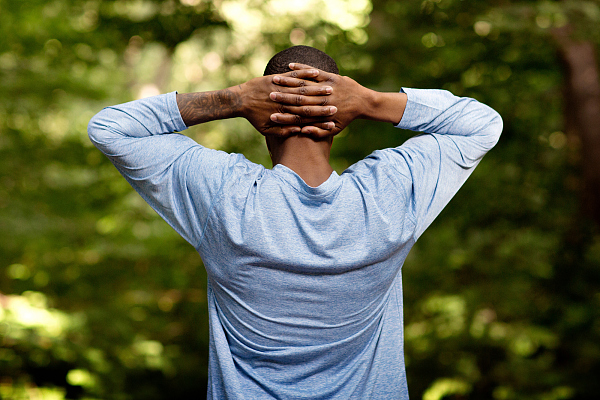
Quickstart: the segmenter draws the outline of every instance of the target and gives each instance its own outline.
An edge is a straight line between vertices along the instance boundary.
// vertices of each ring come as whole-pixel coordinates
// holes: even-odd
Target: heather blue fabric
[[[455,97],[447,91],[403,89],[409,99],[399,127],[424,132],[398,147],[376,151],[339,175],[334,172],[320,187],[310,187],[295,173],[281,164],[269,170],[238,155],[209,149],[174,131],[186,130],[177,108],[175,92],[104,109],[92,119],[87,130],[93,143],[104,152],[139,194],[200,253],[208,275],[208,304],[210,323],[209,399],[408,399],[403,352],[403,314],[401,268],[411,247],[468,177],[485,153],[498,141],[503,121],[494,110],[472,99]]]

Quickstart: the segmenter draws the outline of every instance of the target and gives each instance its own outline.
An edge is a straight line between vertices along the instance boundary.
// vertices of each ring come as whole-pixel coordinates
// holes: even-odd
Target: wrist
[[[247,119],[252,118],[268,96],[261,84],[264,84],[264,77],[254,78],[241,84],[226,89],[235,94],[235,95],[238,100],[236,108],[233,111],[234,117],[241,117]]]
[[[240,84],[235,86],[230,87],[223,90],[228,92],[233,100],[230,105],[231,109],[230,108],[231,114],[228,118],[241,117],[246,117],[248,111],[248,107],[244,88],[245,84]]]
[[[364,91],[361,97],[361,113],[359,117],[360,119],[376,120],[378,111],[380,105],[383,101],[381,98],[381,93],[374,90],[363,87]]]

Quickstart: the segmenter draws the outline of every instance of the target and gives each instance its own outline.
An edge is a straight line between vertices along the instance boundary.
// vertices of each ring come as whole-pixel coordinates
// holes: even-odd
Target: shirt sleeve
[[[155,211],[164,219],[185,239],[195,247],[199,245],[206,220],[213,203],[221,188],[225,175],[230,170],[235,157],[227,153],[205,148],[190,138],[175,132],[182,131],[187,128],[181,117],[176,101],[176,91],[168,94],[161,95],[105,108],[92,118],[88,126],[88,134],[93,144],[108,157],[122,175]]]
[[[413,89],[403,88],[403,92],[407,94],[408,101],[402,118],[397,127],[425,133],[407,140],[402,146],[381,151],[380,156],[385,159],[409,182],[411,202],[410,206],[416,225],[415,238],[419,237],[438,215],[463,184],[483,157],[499,140],[503,125],[500,115],[489,107],[473,99],[454,96],[450,92],[442,90]]]

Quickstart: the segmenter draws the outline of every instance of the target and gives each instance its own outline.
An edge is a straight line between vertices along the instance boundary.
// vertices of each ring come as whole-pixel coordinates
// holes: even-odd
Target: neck
[[[282,164],[289,168],[299,175],[309,186],[316,187],[326,181],[330,176],[333,170],[329,163],[329,158],[332,138],[318,141],[306,136],[299,135],[286,138],[267,137],[267,145],[271,154],[273,165]]]

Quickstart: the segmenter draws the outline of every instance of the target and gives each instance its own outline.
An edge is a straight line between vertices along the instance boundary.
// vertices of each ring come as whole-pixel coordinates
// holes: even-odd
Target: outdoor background
[[[463,188],[416,245],[404,266],[406,361],[411,399],[598,399],[600,391],[600,95],[597,51],[600,44],[600,1],[348,0],[143,0],[121,1],[77,0],[0,0],[0,399],[99,399],[110,400],[199,399],[205,397],[207,369],[207,316],[205,272],[198,254],[149,208],[86,137],[88,119],[105,106],[174,90],[181,92],[220,89],[259,76],[273,53],[294,44],[309,44],[327,52],[339,62],[342,71],[370,88],[397,92],[402,86],[447,89],[458,95],[474,97],[498,110],[505,122],[503,136]],[[357,120],[335,139],[332,162],[339,173],[375,149],[399,145],[412,134],[383,124]],[[262,138],[245,119],[204,124],[185,132],[208,147],[244,153],[249,159],[271,166]]]

